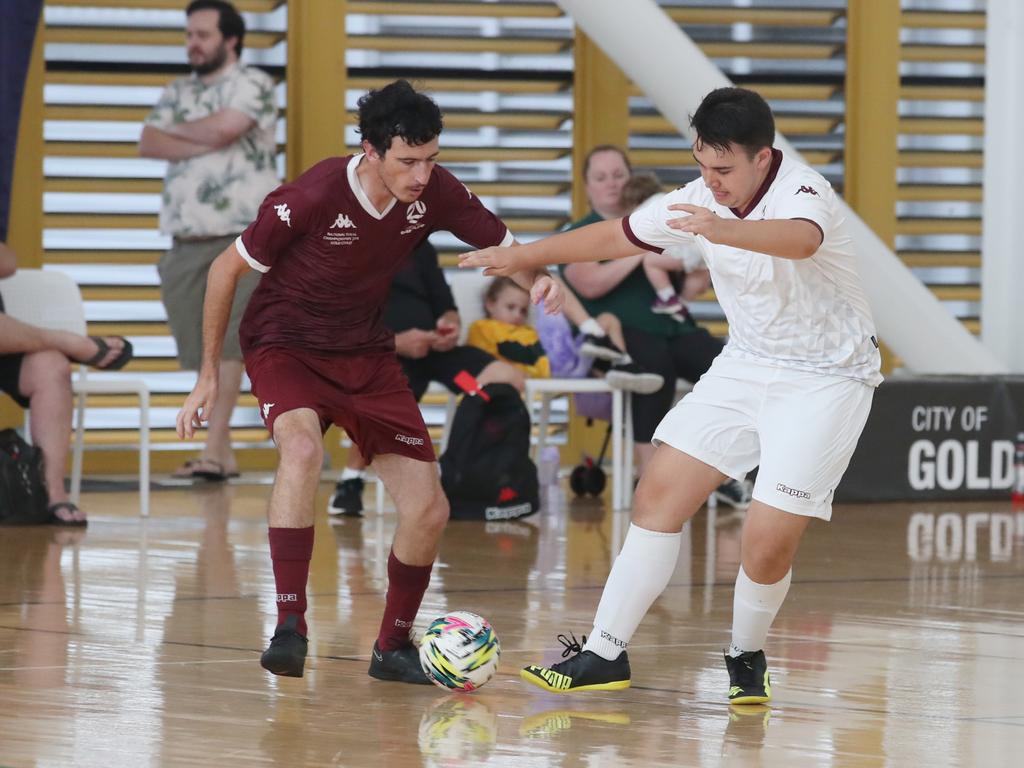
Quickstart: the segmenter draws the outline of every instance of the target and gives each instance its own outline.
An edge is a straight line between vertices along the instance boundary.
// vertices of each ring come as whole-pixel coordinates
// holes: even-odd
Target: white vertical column
[[[1024,4],[1016,0],[987,0],[987,19],[985,83],[982,272],[982,341],[1012,372],[1024,372],[1024,237],[1021,230],[1024,165],[1020,130],[1024,122],[1024,16]]]

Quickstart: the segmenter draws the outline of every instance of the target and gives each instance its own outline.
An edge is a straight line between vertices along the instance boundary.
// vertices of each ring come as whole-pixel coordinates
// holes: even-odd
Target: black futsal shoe
[[[597,359],[608,361],[613,364],[623,362],[626,357],[625,353],[617,347],[607,336],[599,337],[588,334],[585,334],[580,348],[580,354]]]
[[[630,685],[631,673],[626,651],[622,651],[614,661],[609,661],[590,651],[583,650],[581,643],[585,643],[586,635],[578,643],[573,635],[570,639],[560,634],[558,638],[565,648],[563,657],[573,654],[568,660],[553,664],[550,668],[531,664],[520,671],[520,677],[527,682],[550,692],[561,693],[590,690],[613,691],[627,689]]]
[[[376,679],[409,683],[431,685],[430,681],[425,674],[420,663],[418,648],[411,643],[393,651],[381,651],[375,640],[372,651],[368,674]]]
[[[731,657],[725,652],[724,656],[730,678],[729,701],[733,704],[765,704],[771,700],[770,678],[765,655],[761,649],[755,652],[746,652],[737,657]]]
[[[334,494],[329,502],[327,511],[330,516],[362,517],[363,507],[362,497],[365,485],[363,478],[352,478],[337,482]]]
[[[298,615],[290,614],[277,628],[268,648],[261,656],[260,662],[262,667],[275,675],[293,677],[302,677],[308,648],[308,639],[297,631]]]

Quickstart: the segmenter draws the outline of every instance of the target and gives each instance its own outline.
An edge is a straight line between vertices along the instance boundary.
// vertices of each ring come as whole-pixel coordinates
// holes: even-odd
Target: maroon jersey
[[[409,204],[394,199],[384,211],[376,211],[357,180],[356,169],[363,155],[326,159],[267,196],[255,219],[235,242],[244,260],[264,274],[249,303],[239,329],[243,351],[265,346],[281,346],[325,354],[393,349],[393,336],[381,319],[393,277],[416,245],[433,230],[447,230],[475,248],[512,243],[512,237],[504,223],[448,171],[437,165],[419,199]]]

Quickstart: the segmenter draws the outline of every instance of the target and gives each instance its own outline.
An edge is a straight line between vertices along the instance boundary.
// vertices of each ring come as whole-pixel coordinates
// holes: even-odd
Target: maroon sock
[[[276,601],[279,625],[290,615],[297,616],[297,631],[304,636],[308,634],[304,615],[307,607],[306,594],[306,587],[314,540],[314,528],[310,526],[305,528],[284,528],[270,527],[268,533],[276,587]]]
[[[398,560],[392,550],[388,560],[388,586],[385,609],[378,638],[378,645],[382,651],[395,650],[409,643],[409,634],[424,594],[428,586],[433,565],[419,566],[407,565]]]

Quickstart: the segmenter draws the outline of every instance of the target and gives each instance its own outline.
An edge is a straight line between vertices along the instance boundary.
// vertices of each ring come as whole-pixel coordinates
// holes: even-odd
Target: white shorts
[[[848,465],[870,411],[874,388],[856,379],[778,367],[761,362],[718,357],[692,390],[661,420],[652,442],[666,444],[718,469],[732,478],[741,479],[756,466],[760,465],[752,498],[790,513],[830,520],[833,494]]]

